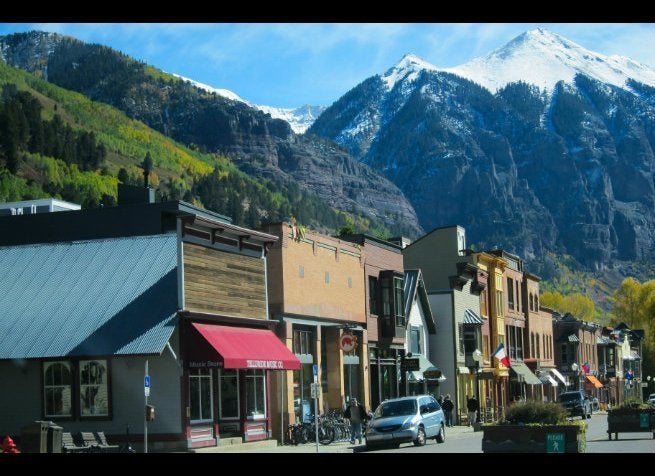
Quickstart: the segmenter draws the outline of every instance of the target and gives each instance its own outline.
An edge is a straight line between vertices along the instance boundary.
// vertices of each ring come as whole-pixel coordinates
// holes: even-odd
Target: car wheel
[[[436,436],[436,441],[439,443],[444,443],[445,441],[445,429],[443,424],[442,424],[438,433]]]
[[[426,434],[424,428],[421,426],[419,426],[417,434],[417,438],[414,441],[414,445],[417,446],[424,446],[426,442]]]

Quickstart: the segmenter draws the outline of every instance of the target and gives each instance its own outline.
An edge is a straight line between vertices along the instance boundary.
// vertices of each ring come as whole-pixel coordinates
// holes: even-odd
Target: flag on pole
[[[588,374],[590,370],[590,367],[588,362],[584,363],[586,364],[583,364],[582,368],[585,374]]]
[[[494,357],[501,361],[506,367],[510,367],[510,362],[505,350],[504,345],[502,342],[494,353],[493,356]]]

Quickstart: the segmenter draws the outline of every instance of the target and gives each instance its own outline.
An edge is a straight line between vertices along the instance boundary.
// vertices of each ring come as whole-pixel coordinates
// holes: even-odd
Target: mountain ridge
[[[485,248],[499,243],[529,260],[537,259],[547,251],[570,254],[589,269],[600,270],[624,261],[643,260],[655,263],[655,222],[654,145],[655,89],[626,76],[620,87],[576,72],[570,83],[559,78],[550,92],[526,81],[509,82],[496,91],[454,73],[451,69],[440,69],[410,54],[385,72],[366,79],[342,96],[316,120],[308,132],[335,140],[360,160],[378,170],[399,186],[417,210],[422,226],[428,230],[451,222],[465,225],[472,243]],[[519,36],[507,52],[507,58],[516,52],[516,46],[553,36],[542,30]],[[568,66],[557,71],[569,74]]]
[[[297,182],[302,190],[313,193],[337,210],[381,223],[389,233],[418,236],[422,231],[413,208],[396,186],[328,141],[296,135],[288,124],[246,104],[213,94],[102,45],[87,44],[73,38],[44,32],[31,32],[0,37],[0,55],[5,61],[68,89],[80,92],[93,100],[109,104],[171,138],[198,150],[226,155],[243,170],[256,177],[276,180],[282,183]],[[312,189],[319,182],[322,187]]]

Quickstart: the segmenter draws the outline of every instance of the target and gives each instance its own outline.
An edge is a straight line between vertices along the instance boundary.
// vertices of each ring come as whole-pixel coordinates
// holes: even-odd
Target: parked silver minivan
[[[445,442],[445,420],[443,411],[437,401],[430,395],[418,395],[387,400],[383,401],[376,409],[366,431],[366,445],[367,449],[383,446],[393,446],[397,447],[404,442],[412,442],[417,446],[423,446],[428,438],[435,438],[437,442],[441,443]]]

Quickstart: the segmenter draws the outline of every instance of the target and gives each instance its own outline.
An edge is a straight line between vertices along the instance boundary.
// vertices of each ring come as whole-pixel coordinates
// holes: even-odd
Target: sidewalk
[[[316,442],[296,445],[285,445],[279,446],[276,440],[265,440],[256,442],[229,445],[196,449],[191,452],[209,454],[220,453],[317,453]],[[318,454],[339,453],[355,453],[365,450],[365,444],[351,444],[347,441],[343,442],[334,442],[328,445],[318,444]],[[456,439],[466,434],[474,433],[473,427],[465,426],[454,426],[446,429],[446,442],[450,438]]]

